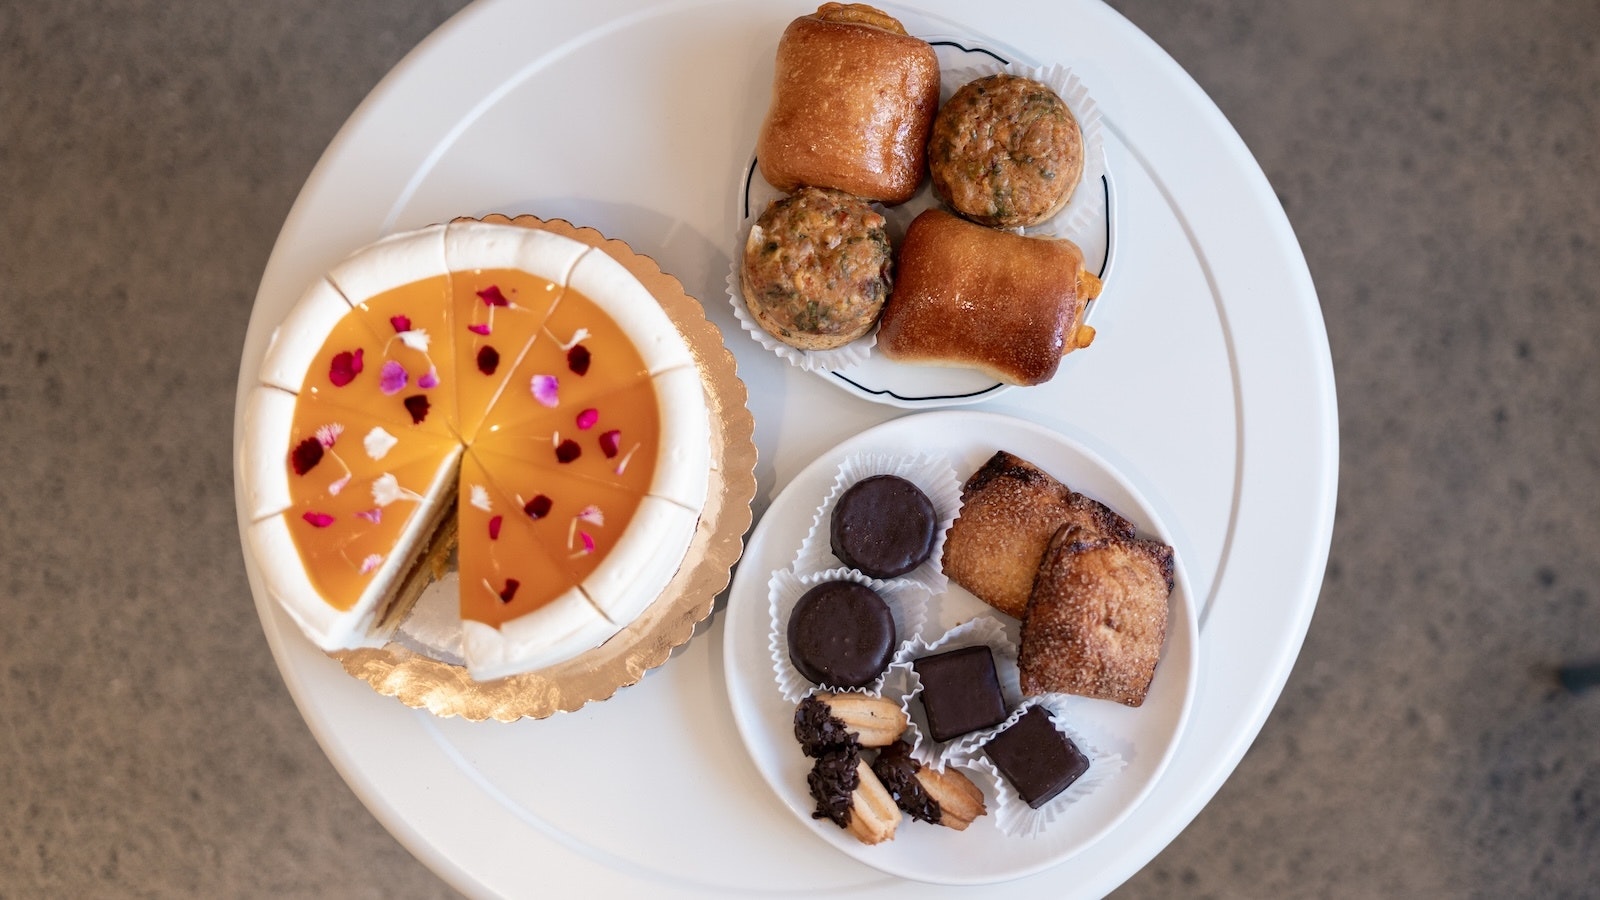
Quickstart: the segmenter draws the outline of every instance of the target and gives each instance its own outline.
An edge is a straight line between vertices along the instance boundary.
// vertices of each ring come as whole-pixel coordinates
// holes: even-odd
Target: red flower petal
[[[579,376],[584,376],[590,367],[591,357],[590,352],[580,343],[568,350],[567,357],[569,369]]]
[[[515,595],[521,583],[516,579],[507,579],[505,588],[499,592],[500,599],[505,603],[510,603]]]
[[[488,532],[491,540],[498,540],[503,520],[502,516],[496,515],[491,518],[488,523]]]
[[[476,334],[486,336],[491,333],[491,326],[487,323],[474,323],[467,326],[469,331]]]
[[[304,475],[316,466],[324,456],[324,446],[317,437],[313,436],[305,439],[293,448],[291,455],[291,462],[292,468],[296,475]]]
[[[524,507],[524,511],[533,519],[539,519],[548,515],[552,508],[553,502],[547,495],[539,494],[527,502]]]
[[[476,292],[487,306],[492,306],[505,307],[509,305],[509,301],[503,294],[497,285],[492,285]]]
[[[608,459],[615,457],[619,451],[620,439],[620,430],[613,429],[602,433],[599,438],[599,443],[603,452]]]
[[[391,316],[389,322],[397,333],[408,331],[411,329],[411,322],[408,316],[402,315]]]
[[[326,528],[334,522],[334,517],[328,514],[310,511],[303,514],[303,519],[314,527],[319,528]]]
[[[555,454],[558,462],[565,464],[576,460],[581,454],[581,447],[574,441],[570,439],[565,439],[556,447]]]
[[[477,368],[484,376],[493,375],[497,368],[500,357],[494,347],[486,345],[479,350],[476,359]]]
[[[329,380],[336,387],[342,387],[348,385],[363,369],[363,349],[359,348],[352,352],[348,351],[336,354],[332,359],[330,365]]]
[[[403,400],[403,404],[411,416],[414,424],[420,424],[426,419],[430,407],[430,403],[426,395],[418,394],[407,397]]]
[[[581,430],[587,430],[593,427],[597,423],[599,416],[598,410],[594,408],[586,408],[577,415],[575,422],[576,426]]]

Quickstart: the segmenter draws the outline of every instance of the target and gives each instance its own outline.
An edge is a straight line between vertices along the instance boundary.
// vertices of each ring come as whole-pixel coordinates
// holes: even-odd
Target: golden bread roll
[[[803,185],[835,188],[866,199],[897,205],[914,195],[925,173],[927,141],[939,99],[940,71],[937,57],[930,44],[906,34],[898,21],[868,5],[827,3],[815,13],[792,21],[778,44],[772,101],[756,145],[762,176],[777,189],[789,192]]]
[[[1017,235],[968,222],[941,210],[929,209],[913,220],[897,256],[895,287],[883,311],[877,345],[887,358],[906,363],[973,368],[1009,384],[1037,385],[1053,377],[1064,353],[1089,344],[1094,332],[1080,321],[1088,300],[1099,294],[1100,281],[1084,268],[1081,250],[1068,240]]]
[[[1069,524],[1054,535],[1041,562],[1022,625],[1019,658],[1020,683],[1025,696],[1058,691],[1109,700],[1135,707],[1142,705],[1154,676],[1166,632],[1169,596],[1174,586],[1173,549],[1157,541],[1090,534]]]

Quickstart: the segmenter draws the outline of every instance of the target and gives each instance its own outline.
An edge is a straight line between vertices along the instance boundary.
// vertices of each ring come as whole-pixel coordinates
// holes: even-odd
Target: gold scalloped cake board
[[[689,641],[697,625],[711,614],[715,597],[729,584],[731,570],[743,551],[743,537],[751,524],[757,454],[746,386],[737,375],[734,357],[724,346],[720,330],[706,319],[703,307],[652,259],[634,252],[626,243],[562,220],[490,215],[480,221],[543,229],[601,249],[626,267],[653,294],[684,337],[700,371],[708,406],[711,437],[711,467],[706,504],[682,565],[664,592],[640,617],[603,644],[568,661],[537,671],[480,684],[469,677],[465,668],[429,658],[392,642],[383,648],[333,652],[348,673],[370,684],[377,692],[442,717],[459,716],[473,721],[547,717],[611,698],[618,689],[637,683],[647,670],[665,663],[673,650]]]

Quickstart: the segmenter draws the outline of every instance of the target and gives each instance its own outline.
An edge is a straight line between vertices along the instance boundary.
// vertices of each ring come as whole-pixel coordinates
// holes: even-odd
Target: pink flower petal
[[[348,351],[336,354],[332,359],[330,365],[329,380],[336,387],[343,387],[349,384],[363,369],[363,349],[358,348],[352,352]]]
[[[354,513],[357,517],[374,524],[380,523],[382,518],[382,509],[376,507],[371,509]]]
[[[332,448],[343,431],[343,425],[337,422],[332,422],[317,428],[315,433],[318,441],[324,448]]]
[[[497,515],[491,518],[488,523],[488,532],[491,540],[498,540],[503,522],[503,516]]]
[[[332,524],[335,520],[333,516],[328,514],[311,511],[308,511],[303,514],[303,519],[314,527],[319,528],[325,528]]]
[[[379,566],[383,562],[383,557],[379,554],[373,553],[365,557],[361,563],[360,570],[360,574],[368,574]]]
[[[555,408],[559,402],[559,381],[555,376],[547,375],[535,375],[531,381],[531,389],[533,397],[542,405],[549,408]]]
[[[599,527],[604,527],[604,517],[602,509],[596,505],[590,505],[581,510],[577,517],[581,521]]]
[[[346,474],[346,475],[329,485],[328,490],[329,494],[335,496],[339,494],[348,484],[351,480],[352,475]]]
[[[408,316],[402,315],[396,315],[389,318],[389,322],[397,333],[411,330],[411,321]]]
[[[576,418],[576,426],[581,430],[587,430],[593,427],[597,423],[599,416],[598,410],[594,408],[587,408],[580,412]]]
[[[474,323],[467,326],[468,330],[479,335],[486,336],[491,333],[491,326],[487,323]]]
[[[388,360],[382,366],[380,372],[380,390],[386,395],[392,395],[404,389],[408,383],[409,377],[404,367],[398,361]]]
[[[599,444],[607,459],[613,458],[617,455],[620,444],[620,430],[613,429],[602,433],[599,438]]]
[[[509,305],[509,302],[497,285],[492,285],[476,292],[483,301],[486,306],[492,306],[505,307]]]
[[[579,537],[583,545],[583,552],[586,554],[592,554],[595,550],[596,544],[594,538],[587,532],[579,531]]]
[[[430,366],[429,371],[417,379],[417,386],[425,390],[431,389],[437,386],[439,382],[436,367]]]

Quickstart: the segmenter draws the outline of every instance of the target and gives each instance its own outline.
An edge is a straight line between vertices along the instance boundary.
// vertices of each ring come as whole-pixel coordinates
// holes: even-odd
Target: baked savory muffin
[[[862,200],[837,190],[808,187],[773,203],[754,225],[746,243],[741,270],[742,292],[752,316],[767,331],[785,343],[803,350],[831,350],[864,336],[875,325],[891,287],[892,252],[884,218]]]
[[[1174,586],[1173,549],[1157,541],[1095,535],[1068,524],[1054,535],[1041,562],[1022,626],[1019,654],[1020,683],[1025,696],[1058,691],[1114,701],[1139,707],[1147,696],[1165,637],[1169,596]]]
[[[1035,465],[1008,452],[998,451],[963,485],[961,513],[947,534],[942,566],[948,577],[997,610],[1019,619],[1024,616],[1040,563],[1053,535],[1064,526],[1079,526],[1085,535],[1103,535],[1129,539],[1134,537],[1134,525],[1106,506],[1071,489]]]
[[[1070,199],[1084,170],[1084,145],[1079,125],[1065,102],[1049,86],[1026,78],[1002,73],[974,80],[960,88],[941,108],[935,120],[929,142],[928,160],[933,186],[940,199],[963,217],[987,225],[1009,228],[1034,225],[1058,213]]]
[[[771,104],[758,138],[757,155],[763,178],[783,192],[807,185],[841,189],[865,199],[895,204],[909,200],[924,179],[928,136],[938,106],[940,78],[938,58],[930,44],[907,34],[898,20],[865,4],[826,3],[814,13],[792,21],[778,44]]]
[[[1082,252],[1069,240],[1019,235],[966,221],[939,209],[927,209],[912,222],[897,254],[895,290],[883,313],[877,346],[888,359],[914,364],[974,368],[1008,384],[1037,385],[1053,378],[1064,354],[1089,345],[1095,332],[1081,322],[1088,300],[1100,294],[1101,282],[1084,268]]]

